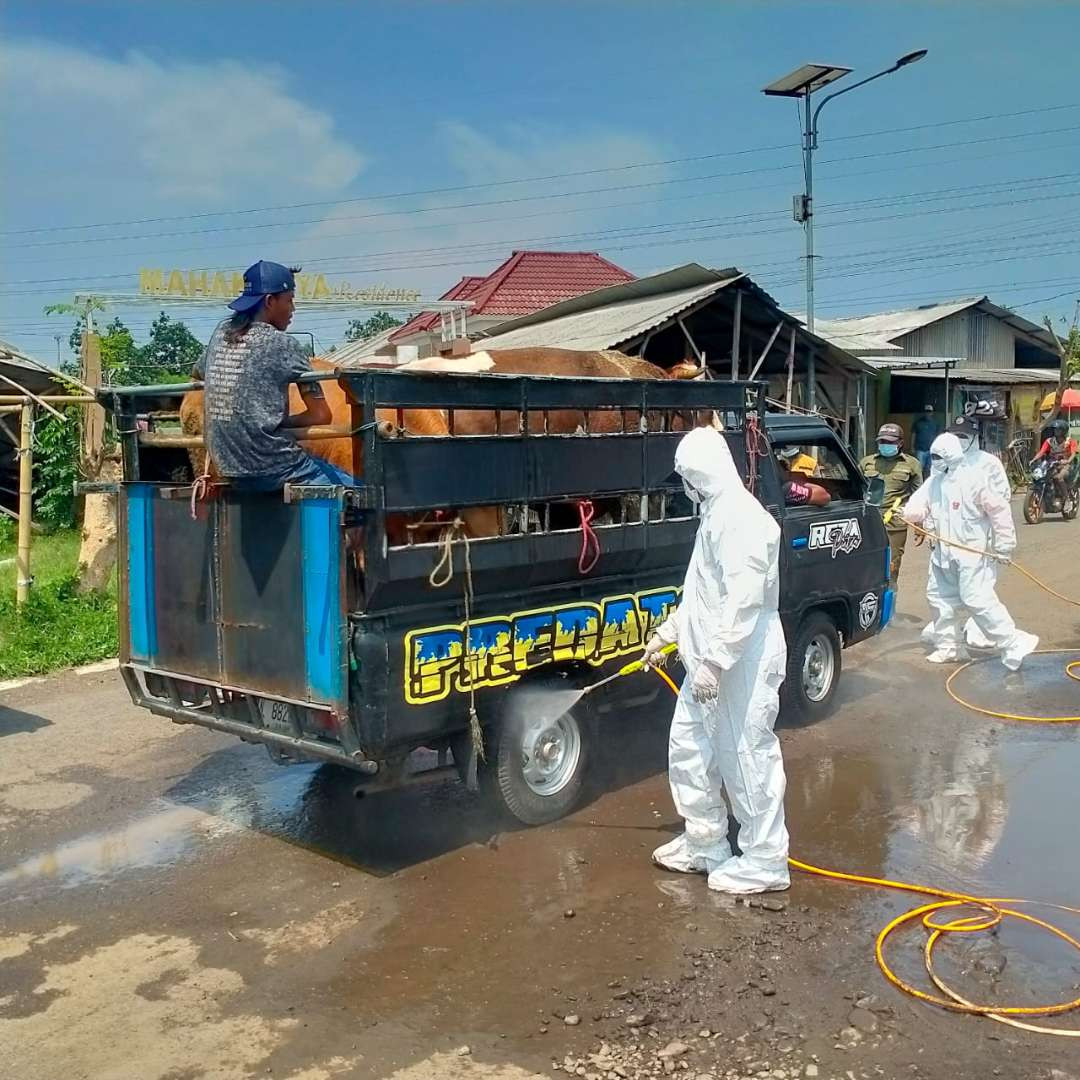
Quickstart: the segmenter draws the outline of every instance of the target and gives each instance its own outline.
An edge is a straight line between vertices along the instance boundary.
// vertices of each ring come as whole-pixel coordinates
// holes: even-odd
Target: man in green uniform
[[[902,452],[903,432],[898,424],[887,423],[880,428],[877,437],[877,452],[864,457],[860,464],[863,475],[872,482],[872,489],[876,502],[877,489],[881,489],[881,506],[884,513],[893,510],[886,526],[891,550],[889,585],[895,589],[908,534],[908,527],[900,512],[910,496],[921,486],[923,480],[922,469],[917,458]],[[894,510],[897,499],[901,500],[898,507]]]

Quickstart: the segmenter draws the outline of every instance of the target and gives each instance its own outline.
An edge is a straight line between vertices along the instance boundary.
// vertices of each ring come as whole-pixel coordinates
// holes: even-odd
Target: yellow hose
[[[984,708],[962,698],[953,690],[952,684],[961,673],[980,661],[969,661],[950,673],[945,685],[946,693],[958,704],[979,714],[999,719],[1035,723],[1080,723],[1080,715],[1046,717],[1016,714]],[[1001,560],[1019,572],[1048,594],[1070,605],[1080,607],[1080,601],[1061,594],[1025,568],[1009,559]],[[911,524],[912,529],[925,537],[956,548],[986,557],[995,557],[986,551],[943,538],[915,524]],[[1075,671],[1080,668],[1080,659],[1068,663],[1064,669],[1067,677],[1080,682],[1080,677]],[[1039,654],[1071,652],[1076,650],[1039,650]]]
[[[884,977],[898,989],[925,1003],[957,1012],[981,1015],[1001,1023],[1037,1033],[1080,1038],[1080,1030],[1031,1024],[1016,1017],[1057,1015],[1080,1008],[1080,997],[1054,1004],[1034,1006],[1015,1006],[971,1002],[947,985],[936,972],[933,965],[933,951],[943,936],[955,933],[973,933],[994,929],[1008,918],[1014,918],[1043,929],[1080,951],[1080,942],[1058,927],[1006,905],[1035,904],[1078,915],[1080,908],[1018,899],[982,898],[921,885],[825,869],[790,857],[788,863],[794,869],[825,878],[935,897],[933,902],[921,905],[894,918],[880,931],[875,942],[875,959]],[[924,962],[928,976],[943,996],[927,992],[905,981],[894,972],[885,955],[886,942],[894,932],[919,918],[928,934],[924,947]],[[933,917],[937,910],[975,908],[980,913],[964,915],[945,922],[937,922]],[[677,696],[680,690],[664,671],[653,668]]]

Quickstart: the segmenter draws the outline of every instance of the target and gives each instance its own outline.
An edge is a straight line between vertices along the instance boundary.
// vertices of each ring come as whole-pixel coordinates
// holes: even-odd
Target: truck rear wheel
[[[571,811],[581,796],[589,757],[591,726],[581,714],[571,710],[560,715],[546,715],[542,709],[515,708],[512,690],[501,719],[488,733],[486,760],[480,764],[479,781],[486,794],[500,810],[526,825],[539,825],[557,820]]]
[[[781,712],[784,719],[794,724],[805,725],[820,719],[828,712],[841,672],[841,643],[839,634],[833,620],[821,611],[809,614],[800,626],[789,645],[786,676],[781,692]]]

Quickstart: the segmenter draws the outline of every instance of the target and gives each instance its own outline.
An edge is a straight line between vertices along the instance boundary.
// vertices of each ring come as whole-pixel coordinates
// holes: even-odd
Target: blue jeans
[[[284,479],[254,476],[229,478],[230,485],[237,491],[267,491],[280,490],[286,483],[303,486],[335,485],[356,486],[357,482],[351,475],[324,460],[306,455],[304,461]]]
[[[929,450],[917,450],[916,455],[923,472],[924,479],[929,477],[931,462],[931,455]]]

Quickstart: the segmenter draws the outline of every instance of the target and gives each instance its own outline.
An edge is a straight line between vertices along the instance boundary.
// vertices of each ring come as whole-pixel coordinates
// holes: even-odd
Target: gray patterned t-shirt
[[[196,369],[204,375],[204,424],[207,447],[219,473],[226,477],[256,477],[284,485],[308,457],[289,434],[279,430],[288,413],[289,384],[312,367],[298,340],[264,322],[255,322],[236,343],[226,340],[227,321],[216,328]]]

